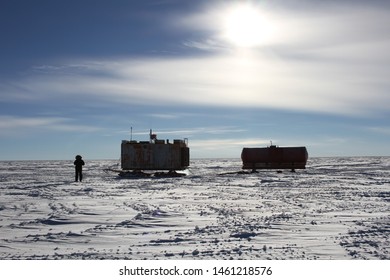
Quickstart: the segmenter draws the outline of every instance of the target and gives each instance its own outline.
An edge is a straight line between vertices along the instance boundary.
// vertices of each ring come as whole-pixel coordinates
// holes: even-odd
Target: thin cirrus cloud
[[[152,57],[140,56],[90,60],[79,59],[64,64],[35,66],[30,76],[16,82],[17,86],[10,93],[9,98],[48,100],[67,98],[72,95],[109,103],[210,106],[269,108],[343,115],[357,115],[374,114],[386,111],[390,100],[388,93],[390,86],[388,78],[390,59],[390,39],[385,26],[390,26],[389,10],[374,6],[368,8],[360,3],[356,6],[338,5],[323,5],[318,8],[313,5],[301,10],[290,10],[277,4],[273,6],[256,6],[274,28],[268,42],[243,50],[232,46],[224,37],[223,17],[233,6],[223,5],[219,2],[215,6],[208,4],[205,9],[189,14],[174,16],[165,23],[173,31],[183,29],[188,32],[200,32],[198,38],[183,40],[182,47],[200,51],[205,55],[170,56]]]
[[[256,59],[252,59],[255,53],[248,57],[220,56],[199,58],[155,59],[131,59],[124,61],[106,61],[101,63],[98,76],[86,70],[81,73],[66,74],[62,73],[40,74],[19,82],[18,89],[23,88],[20,95],[24,94],[27,98],[50,99],[73,95],[98,98],[104,101],[137,104],[149,104],[154,101],[164,105],[179,104],[198,106],[261,107],[348,115],[373,113],[385,109],[390,100],[386,90],[389,82],[385,78],[386,67],[381,71],[373,75],[372,68],[379,69],[380,65],[370,65],[366,68],[358,64],[346,65],[336,62],[325,62],[319,67],[320,62],[301,62],[294,60],[287,61],[276,57],[268,57],[256,55]]]
[[[270,23],[274,25],[274,35],[270,37],[269,41],[245,50],[237,49],[224,39],[223,34],[222,16],[228,12],[227,7],[220,6],[184,16],[175,16],[166,23],[172,29],[184,29],[188,31],[207,31],[196,40],[184,40],[181,45],[185,48],[202,51],[204,55],[171,56],[151,57],[141,56],[113,59],[80,60],[65,64],[36,66],[31,76],[18,82],[18,91],[13,97],[47,99],[59,98],[73,94],[90,98],[97,98],[103,102],[141,104],[181,105],[270,108],[347,115],[357,115],[377,113],[386,110],[390,98],[387,92],[390,85],[388,78],[390,59],[389,53],[390,41],[386,27],[390,25],[389,10],[376,7],[352,6],[323,6],[324,10],[317,9],[309,13],[305,11],[296,11],[299,16],[276,5],[275,7],[264,7],[262,12]]]
[[[3,66],[3,73],[9,73],[0,78],[0,126],[2,139],[23,139],[30,136],[49,135],[37,143],[37,147],[46,147],[48,138],[53,137],[68,143],[79,132],[90,132],[83,135],[88,141],[88,148],[95,142],[94,154],[100,152],[96,139],[99,134],[118,136],[118,131],[134,127],[133,135],[147,135],[150,126],[162,137],[189,137],[196,153],[206,155],[225,155],[230,148],[237,154],[237,148],[246,145],[262,145],[280,139],[282,145],[311,144],[314,153],[326,155],[333,152],[329,147],[338,146],[340,151],[351,145],[350,154],[370,154],[366,145],[358,145],[358,141],[374,143],[369,150],[376,146],[387,149],[389,103],[390,43],[390,6],[384,1],[316,1],[302,0],[276,1],[199,1],[185,9],[168,5],[166,11],[158,10],[158,17],[131,17],[125,12],[121,21],[105,21],[106,31],[121,29],[124,33],[109,32],[100,34],[98,40],[84,30],[101,30],[100,17],[98,25],[92,20],[81,33],[71,32],[67,29],[67,16],[63,17],[62,29],[53,28],[62,38],[70,38],[73,48],[63,44],[51,44],[53,38],[32,25],[39,37],[29,36],[34,45],[22,46],[10,36],[10,46],[18,46],[9,63],[18,65],[11,69]],[[237,33],[226,32],[226,17],[242,2],[249,3],[264,19],[256,24],[266,24],[267,37],[240,43],[233,38]],[[20,55],[22,50],[32,58],[20,64]],[[51,48],[50,55],[42,54],[46,47]],[[111,142],[117,141],[105,136],[104,141]],[[379,147],[374,154],[383,154]],[[18,18],[16,13],[9,18]],[[129,132],[122,132],[128,138]],[[4,150],[11,150],[3,144]]]
[[[67,118],[53,117],[26,117],[14,116],[2,115],[0,118],[0,128],[2,132],[2,137],[18,134],[31,133],[32,131],[39,132],[47,130],[48,131],[78,132],[92,132],[100,130],[101,128],[95,126],[75,124],[75,120]]]

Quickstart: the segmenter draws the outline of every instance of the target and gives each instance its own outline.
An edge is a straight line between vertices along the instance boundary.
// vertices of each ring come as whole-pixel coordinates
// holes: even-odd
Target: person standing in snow
[[[81,183],[82,179],[82,166],[85,164],[80,155],[78,155],[74,158],[77,159],[74,161],[75,169],[75,180],[77,183],[78,179]]]

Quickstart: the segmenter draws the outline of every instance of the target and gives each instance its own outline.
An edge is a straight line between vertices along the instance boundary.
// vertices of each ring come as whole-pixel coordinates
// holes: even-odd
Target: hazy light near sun
[[[266,44],[272,36],[273,30],[272,24],[267,17],[254,7],[247,5],[232,8],[226,12],[223,18],[222,33],[223,38],[234,45],[241,47],[255,47],[261,45]]]

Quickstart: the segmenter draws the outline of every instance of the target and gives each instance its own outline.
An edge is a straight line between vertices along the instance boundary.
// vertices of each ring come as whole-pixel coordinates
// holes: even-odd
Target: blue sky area
[[[263,147],[272,143],[281,146],[306,146],[310,156],[390,156],[390,140],[390,1],[335,0],[241,1],[145,0],[140,1],[108,0],[1,0],[0,8],[0,160],[73,159],[76,154],[82,154],[84,159],[119,159],[121,140],[130,138],[130,128],[134,128],[132,139],[147,140],[150,128],[162,139],[189,139],[192,158],[212,157],[239,157],[243,147]]]

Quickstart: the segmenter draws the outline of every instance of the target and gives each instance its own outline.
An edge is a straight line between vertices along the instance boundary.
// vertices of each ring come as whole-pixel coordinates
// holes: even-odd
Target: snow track
[[[338,259],[390,259],[390,157],[355,157],[349,158],[309,158],[307,169],[294,172],[261,171],[251,174],[237,174],[242,163],[236,159],[223,159],[193,160],[187,176],[175,178],[148,178],[124,179],[103,170],[115,165],[115,161],[86,161],[83,183],[72,182],[74,169],[71,161],[22,161],[0,162],[0,259]]]

